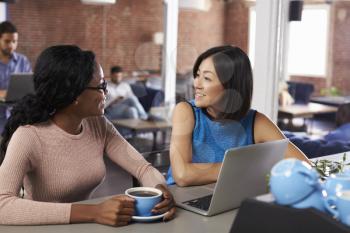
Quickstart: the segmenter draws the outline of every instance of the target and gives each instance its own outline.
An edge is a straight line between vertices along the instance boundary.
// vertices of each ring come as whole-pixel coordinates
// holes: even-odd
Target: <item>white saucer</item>
[[[161,219],[165,216],[168,212],[158,215],[152,216],[132,216],[132,220],[139,222],[150,222]]]

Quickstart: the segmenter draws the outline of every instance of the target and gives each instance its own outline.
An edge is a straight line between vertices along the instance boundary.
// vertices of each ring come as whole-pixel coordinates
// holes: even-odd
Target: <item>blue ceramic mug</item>
[[[350,190],[342,190],[336,194],[336,198],[335,196],[328,197],[326,200],[326,208],[335,218],[339,220],[343,223],[349,226],[350,226]]]
[[[283,205],[290,205],[296,203],[300,201],[312,193],[316,190],[320,190],[319,176],[317,172],[306,162],[291,158],[280,161],[274,165],[271,171],[270,182],[270,190],[274,197],[277,203]]]
[[[313,192],[298,202],[291,205],[292,207],[301,209],[308,208],[314,208],[320,211],[325,212],[326,212],[326,206],[325,208],[327,194],[325,191],[316,189]]]
[[[134,188],[126,189],[125,194],[128,196],[134,199],[135,199],[135,215],[138,216],[152,216],[153,214],[151,211],[157,203],[158,204],[162,199],[162,191],[158,189],[150,187],[136,187]]]

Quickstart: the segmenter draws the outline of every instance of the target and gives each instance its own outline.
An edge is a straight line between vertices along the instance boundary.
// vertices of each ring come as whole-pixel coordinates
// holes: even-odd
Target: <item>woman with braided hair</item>
[[[0,156],[0,224],[23,225],[54,224],[64,224],[82,222],[94,222],[108,225],[121,226],[129,223],[134,212],[134,200],[124,195],[118,195],[96,205],[76,204],[71,202],[81,201],[88,198],[92,192],[102,181],[105,176],[106,170],[103,160],[104,154],[139,180],[142,185],[156,187],[163,191],[163,200],[152,211],[156,214],[168,212],[163,219],[170,219],[174,216],[175,210],[173,198],[166,186],[163,176],[154,168],[129,144],[122,137],[109,121],[103,116],[106,90],[106,85],[100,65],[96,62],[94,53],[90,51],[84,51],[73,45],[60,45],[50,47],[43,51],[37,60],[34,70],[34,82],[35,94],[26,96],[13,107],[2,136]],[[21,187],[25,190],[23,199],[19,195]]]

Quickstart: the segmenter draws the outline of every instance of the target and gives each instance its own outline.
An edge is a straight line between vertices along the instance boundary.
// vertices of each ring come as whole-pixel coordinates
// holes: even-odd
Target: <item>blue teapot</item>
[[[321,186],[319,180],[319,176],[317,172],[307,163],[293,158],[289,158],[280,161],[274,165],[271,171],[270,182],[270,188],[271,192],[275,198],[276,203],[283,205],[291,205],[303,200],[303,199],[307,197],[314,192],[321,190]]]

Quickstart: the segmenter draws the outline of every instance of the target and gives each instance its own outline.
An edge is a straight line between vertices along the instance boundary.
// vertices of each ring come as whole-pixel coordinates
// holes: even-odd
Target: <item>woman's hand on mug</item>
[[[134,214],[134,199],[131,198],[125,195],[117,195],[95,206],[94,222],[101,224],[107,225],[118,226],[123,226],[128,224],[131,220],[131,218]]]
[[[165,221],[173,219],[175,215],[176,210],[175,203],[173,196],[166,186],[161,184],[159,184],[155,187],[163,192],[163,200],[155,206],[153,210],[152,209],[152,213],[157,214],[161,214],[167,212],[169,212],[164,216],[163,220]]]

